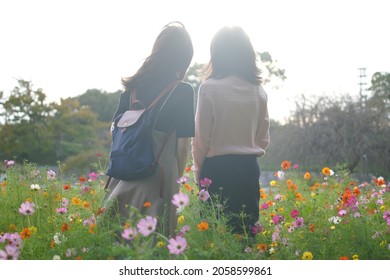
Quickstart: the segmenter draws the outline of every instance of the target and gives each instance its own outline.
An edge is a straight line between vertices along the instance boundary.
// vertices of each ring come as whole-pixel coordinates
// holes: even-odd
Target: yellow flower
[[[72,199],[72,203],[75,205],[81,205],[82,204],[82,200],[81,199],[77,197],[73,197]]]
[[[386,206],[384,205],[383,204],[380,208],[381,212],[384,212],[386,210]]]
[[[273,187],[277,187],[278,186],[278,182],[276,180],[272,180],[271,182],[270,180],[270,186]]]
[[[288,229],[288,228],[292,226],[292,225],[293,224],[288,222],[284,224],[284,228]]]
[[[280,208],[277,210],[281,213],[285,212],[284,211],[284,208]]]
[[[355,253],[352,257],[353,260],[359,260],[359,256],[356,254]]]
[[[313,192],[311,192],[311,196],[314,197],[317,195]]]
[[[305,251],[302,256],[302,260],[313,260],[313,254],[311,252]]]
[[[164,241],[161,241],[157,242],[156,246],[159,248],[163,248],[165,246],[165,242]]]
[[[331,226],[330,228],[331,230],[335,230],[336,227],[335,226]]]
[[[186,218],[182,215],[181,214],[178,218],[178,223],[181,224],[179,223],[184,223],[185,219]]]
[[[8,231],[11,232],[16,232],[17,230],[17,226],[14,224],[10,224],[8,227]]]
[[[96,191],[94,190],[90,190],[90,194],[93,195],[95,195]]]
[[[37,228],[35,226],[31,226],[29,229],[31,234],[35,234],[37,232]]]

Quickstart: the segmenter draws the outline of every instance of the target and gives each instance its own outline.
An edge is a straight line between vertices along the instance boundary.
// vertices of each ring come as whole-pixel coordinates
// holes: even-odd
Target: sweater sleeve
[[[211,132],[213,124],[213,119],[212,106],[206,92],[205,92],[203,87],[201,86],[199,90],[197,106],[195,117],[195,137],[192,138],[192,149],[193,165],[192,169],[194,173],[194,179],[197,184],[201,178],[200,174],[202,170],[203,164],[209,150],[211,138]]]
[[[266,108],[265,116],[263,120],[259,130],[257,132],[257,136],[256,136],[258,143],[259,147],[265,151],[268,146],[270,142],[270,131],[269,133],[270,122],[269,118],[268,109]]]

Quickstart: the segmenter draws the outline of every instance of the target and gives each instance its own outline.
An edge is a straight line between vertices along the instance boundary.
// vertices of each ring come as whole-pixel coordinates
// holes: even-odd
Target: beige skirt
[[[135,215],[134,210],[144,216],[149,215],[157,218],[158,222],[157,231],[167,237],[175,235],[177,224],[176,208],[171,202],[172,196],[179,191],[180,186],[176,181],[178,177],[178,165],[176,147],[176,136],[173,132],[170,136],[159,161],[159,166],[155,174],[150,177],[144,179],[128,181],[124,181],[111,178],[107,188],[107,193],[103,201],[103,207],[111,213],[119,213],[123,219],[123,223],[127,223],[134,224]],[[157,131],[153,131],[154,143],[154,150],[157,154],[166,138],[166,133]]]

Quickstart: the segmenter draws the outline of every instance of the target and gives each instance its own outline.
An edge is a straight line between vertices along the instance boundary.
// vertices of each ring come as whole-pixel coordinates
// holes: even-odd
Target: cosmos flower
[[[137,225],[137,228],[140,234],[141,233],[145,237],[149,235],[153,232],[155,231],[157,224],[157,220],[155,217],[147,216],[146,217],[140,220]]]
[[[170,254],[178,255],[182,254],[187,247],[187,242],[185,238],[181,236],[177,236],[174,238],[169,239],[169,242],[167,246],[168,249]]]

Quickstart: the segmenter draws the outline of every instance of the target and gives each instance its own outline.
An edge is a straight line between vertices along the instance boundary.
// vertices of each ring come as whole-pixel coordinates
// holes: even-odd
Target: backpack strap
[[[142,102],[137,99],[137,93],[135,88],[133,89],[132,90],[130,96],[130,108],[133,108],[133,105],[139,103],[137,104],[141,104],[144,109],[149,109],[155,106],[158,101],[164,96],[169,93],[173,91],[177,85],[182,81],[180,80],[176,80],[166,86],[159,94],[151,103],[147,108]]]

